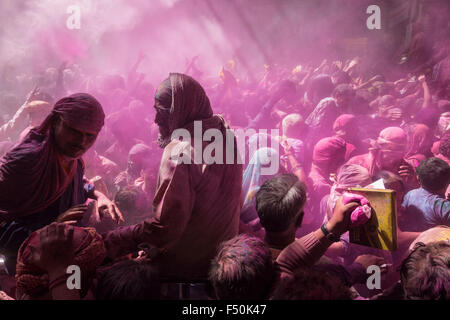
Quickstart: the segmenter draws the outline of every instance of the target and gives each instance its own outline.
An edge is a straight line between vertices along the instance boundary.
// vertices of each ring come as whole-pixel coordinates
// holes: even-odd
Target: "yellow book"
[[[351,243],[386,250],[393,251],[397,250],[397,229],[396,206],[395,191],[386,189],[349,188],[348,191],[354,193],[362,195],[369,200],[372,211],[370,220],[363,225],[350,229],[349,234],[349,239]]]

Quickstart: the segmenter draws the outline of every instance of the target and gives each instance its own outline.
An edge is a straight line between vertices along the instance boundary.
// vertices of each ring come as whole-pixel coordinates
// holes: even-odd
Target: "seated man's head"
[[[296,271],[293,276],[287,277],[283,279],[275,290],[272,298],[275,300],[352,300],[352,295],[350,289],[344,285],[342,281],[334,275],[315,268],[303,268]]]
[[[415,248],[403,262],[401,269],[401,281],[405,299],[410,300],[450,300],[450,244],[446,241],[440,242],[435,242],[425,245],[419,242],[417,243]]]
[[[160,282],[158,269],[147,260],[127,260],[116,263],[99,277],[95,295],[97,300],[159,300],[160,296]]]
[[[141,188],[136,186],[127,186],[118,191],[114,198],[114,201],[123,215],[125,220],[127,224],[131,224],[138,223],[140,218],[143,220],[144,215],[150,214],[151,208],[151,202]]]
[[[282,135],[288,138],[300,139],[300,140],[305,138],[305,134],[306,126],[304,122],[304,120],[300,114],[295,113],[287,115],[283,118],[282,123]]]
[[[339,71],[334,72],[331,77],[334,85],[346,84],[350,84],[352,82],[352,78],[345,72],[341,70],[337,70]]]
[[[332,80],[330,76],[325,74],[321,74],[312,77],[309,81],[307,91],[308,97],[315,106],[322,98],[330,97],[333,91],[334,87]]]
[[[220,300],[258,300],[267,298],[269,296],[273,283],[275,272],[271,254],[268,246],[261,239],[242,234],[221,244],[218,253],[212,262],[209,274],[209,279],[215,291],[216,298]]]
[[[338,106],[341,110],[347,108],[350,104],[355,96],[355,91],[350,85],[346,84],[340,84],[334,89],[333,94],[333,98],[335,99]]]
[[[261,186],[256,195],[256,208],[261,224],[268,233],[278,233],[291,232],[293,237],[297,228],[301,226],[304,213],[303,209],[306,202],[306,187],[294,174],[282,174],[268,180]]]
[[[94,143],[98,134],[103,126],[105,116],[101,105],[93,96],[83,93],[79,93],[63,98],[56,103],[53,109],[41,126],[39,130],[46,130],[50,124],[52,127],[53,138],[57,149],[61,155],[73,159],[81,157]]]
[[[209,99],[206,94],[202,86],[195,80],[187,75],[175,73],[171,73],[168,78],[160,84],[155,95],[155,106],[156,111],[155,122],[159,128],[158,145],[163,148],[170,142],[172,132],[177,129],[182,128],[192,123],[197,120],[204,120],[212,117],[213,113],[211,108]]]
[[[399,127],[387,127],[381,131],[377,139],[376,144],[376,148],[379,150],[377,159],[376,160],[381,169],[397,172],[400,164],[405,156],[406,152],[407,144],[407,135],[404,130]]]
[[[151,162],[152,155],[150,147],[144,144],[140,143],[133,146],[130,150],[128,156],[127,172],[132,175],[138,177],[142,169],[146,169],[146,164]]]
[[[444,195],[447,188],[450,182],[450,166],[444,160],[437,158],[429,158],[420,162],[420,163],[416,170],[417,176],[420,183],[423,188],[430,192],[441,195]]]

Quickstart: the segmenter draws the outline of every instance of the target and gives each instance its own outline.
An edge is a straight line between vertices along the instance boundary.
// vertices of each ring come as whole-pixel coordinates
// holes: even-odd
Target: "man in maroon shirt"
[[[157,260],[163,278],[182,280],[206,279],[210,262],[215,256],[218,244],[237,235],[239,223],[239,214],[241,205],[242,165],[238,164],[236,147],[234,149],[235,161],[231,164],[221,164],[217,162],[212,164],[198,163],[194,161],[179,161],[172,159],[177,149],[190,160],[194,159],[194,145],[199,142],[203,149],[211,143],[203,141],[201,137],[194,136],[194,121],[201,122],[203,133],[208,129],[218,129],[225,136],[227,126],[221,117],[213,115],[209,100],[200,84],[189,76],[178,74],[170,74],[169,78],[162,82],[157,91],[155,98],[156,117],[155,121],[159,127],[159,145],[164,148],[158,175],[157,188],[153,202],[153,209],[155,216],[133,226],[120,228],[107,234],[104,238],[109,258],[114,258],[138,250],[138,244],[147,243],[160,248],[161,254]],[[191,141],[181,140],[171,136],[175,129],[185,129],[190,133]],[[226,159],[227,149],[224,145],[222,158]]]

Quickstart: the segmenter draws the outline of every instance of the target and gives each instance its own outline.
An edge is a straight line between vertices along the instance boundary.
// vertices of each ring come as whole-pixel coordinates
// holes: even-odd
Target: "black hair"
[[[274,232],[281,232],[286,230],[292,222],[293,219],[297,218],[300,210],[305,205],[306,199],[306,186],[294,174],[282,174],[265,181],[256,194],[256,208],[261,224],[267,231]]]
[[[332,80],[330,76],[325,74],[320,74],[318,75],[313,77],[309,80],[308,85],[308,95],[311,100],[315,92],[316,96],[317,95],[319,100],[330,96],[333,91],[334,87]]]
[[[352,82],[352,78],[345,72],[341,70],[338,70],[332,74],[332,78],[334,79],[334,84],[337,85],[344,84],[348,84]]]
[[[265,242],[258,238],[250,236],[246,234],[242,234],[220,244],[218,253],[212,262],[209,274],[209,279],[213,287],[217,299],[222,300],[257,300],[266,299],[269,295],[272,288],[275,275],[274,265],[269,247]]]
[[[114,198],[114,201],[121,211],[122,210],[136,210],[137,208],[137,202],[139,195],[144,192],[138,187],[134,186],[126,186],[117,192]]]
[[[350,85],[346,84],[341,84],[337,86],[336,87],[333,92],[333,97],[346,96],[352,97],[355,96],[355,91]]]
[[[416,170],[419,181],[423,188],[431,192],[439,191],[447,187],[450,181],[450,166],[444,160],[437,158],[432,157],[421,161],[419,165]]]
[[[160,297],[160,282],[158,268],[150,262],[146,261],[125,260],[117,263],[108,269],[100,276],[96,289],[96,300],[158,300]]]
[[[114,198],[115,203],[119,209],[124,215],[125,221],[133,221],[140,216],[146,214],[146,210],[150,211],[150,201],[147,197],[145,193],[140,187],[134,186],[126,186],[117,192]]]

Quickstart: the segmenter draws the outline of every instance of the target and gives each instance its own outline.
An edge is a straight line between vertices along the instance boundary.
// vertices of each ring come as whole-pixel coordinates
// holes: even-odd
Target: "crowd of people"
[[[321,64],[303,63],[293,66],[277,64],[266,65],[263,73],[243,77],[235,60],[228,61],[216,77],[209,78],[197,69],[194,58],[183,73],[172,73],[155,88],[138,69],[145,56],[141,55],[128,74],[104,74],[92,76],[79,65],[66,63],[31,74],[21,73],[12,66],[5,66],[0,81],[0,106],[2,113],[0,134],[0,299],[153,299],[450,299],[450,83],[448,78],[450,41],[444,36],[438,40],[425,61],[411,72],[405,67],[385,74],[368,72],[371,61],[359,57],[341,61],[323,60]],[[381,179],[386,188],[396,191],[398,251],[389,251],[360,246],[349,241],[350,215],[359,203],[343,204],[342,195],[347,188],[367,186]],[[233,161],[208,164],[179,162],[171,156],[180,151],[194,160],[195,120],[202,123],[202,133],[211,128],[226,135],[229,128],[260,131],[244,138],[248,147],[254,140],[260,143],[254,151],[224,148],[223,161],[232,153]],[[381,288],[369,288],[367,268],[373,265],[382,267]],[[80,267],[80,287],[68,288],[71,275],[66,269],[73,265]],[[192,141],[172,137],[174,131],[182,128],[192,133]],[[264,168],[275,159],[279,164],[274,174],[264,174]],[[204,151],[211,142],[201,140],[200,144]]]

